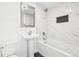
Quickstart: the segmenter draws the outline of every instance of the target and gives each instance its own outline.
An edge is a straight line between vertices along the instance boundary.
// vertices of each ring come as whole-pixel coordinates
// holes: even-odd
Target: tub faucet
[[[42,35],[43,35],[43,39],[46,40],[47,40],[47,37],[45,32],[43,32]]]
[[[42,33],[44,37],[46,34],[45,32]]]

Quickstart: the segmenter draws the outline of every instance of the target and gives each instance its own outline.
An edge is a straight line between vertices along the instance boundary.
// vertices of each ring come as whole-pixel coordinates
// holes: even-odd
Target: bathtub
[[[48,57],[72,57],[79,56],[79,48],[75,46],[67,44],[63,42],[63,43],[58,41],[52,40],[46,41],[46,42],[42,40],[38,40],[36,44],[38,44],[36,46],[39,53],[41,53],[43,56]]]

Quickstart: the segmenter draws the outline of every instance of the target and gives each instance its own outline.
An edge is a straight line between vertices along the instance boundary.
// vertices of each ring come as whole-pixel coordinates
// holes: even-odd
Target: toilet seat
[[[11,57],[19,57],[15,55],[10,55],[12,56],[8,56]]]

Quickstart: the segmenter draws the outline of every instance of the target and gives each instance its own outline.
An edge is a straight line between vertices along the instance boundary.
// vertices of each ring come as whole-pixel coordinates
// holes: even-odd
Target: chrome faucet
[[[29,30],[28,35],[32,35],[32,31],[30,31]]]
[[[43,37],[43,40],[47,40],[47,37],[45,32],[42,33]]]

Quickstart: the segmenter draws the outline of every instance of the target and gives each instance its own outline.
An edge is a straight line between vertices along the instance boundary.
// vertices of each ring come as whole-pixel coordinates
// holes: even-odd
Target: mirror
[[[35,8],[31,6],[27,5],[25,5],[21,4],[21,21],[22,19],[21,23],[22,27],[35,27]]]

